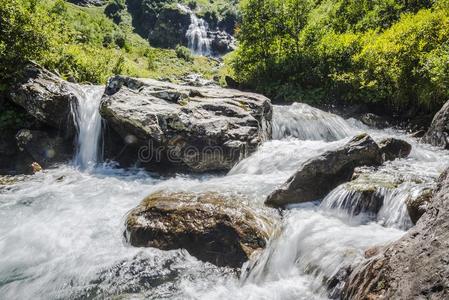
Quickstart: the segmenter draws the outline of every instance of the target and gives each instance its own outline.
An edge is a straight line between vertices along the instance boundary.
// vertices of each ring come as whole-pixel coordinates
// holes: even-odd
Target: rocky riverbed
[[[342,117],[299,103],[286,106],[273,105],[265,96],[214,87],[195,87],[124,77],[112,77],[106,87],[80,86],[67,82],[33,64],[10,92],[10,99],[38,123],[14,133],[7,159],[15,161],[24,157],[22,165],[36,163],[44,168],[30,175],[0,177],[0,294],[7,299],[203,299],[310,299],[423,298],[446,299],[448,294],[447,253],[447,174],[448,151],[422,142],[398,129],[374,129],[355,119]],[[424,140],[442,147],[447,106],[442,108]],[[148,151],[148,141],[162,149],[145,162],[138,154],[141,149]],[[10,166],[8,173],[23,173],[24,169],[3,161],[1,166]],[[205,152],[211,146],[222,152]]]

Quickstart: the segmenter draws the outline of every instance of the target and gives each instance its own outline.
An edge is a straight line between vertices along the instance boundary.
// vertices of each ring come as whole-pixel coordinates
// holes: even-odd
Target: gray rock
[[[65,162],[71,159],[73,155],[73,146],[62,138],[58,136],[50,136],[47,132],[35,130],[31,130],[23,129],[18,132],[16,136],[17,144],[20,150],[26,152],[29,156],[33,158],[33,161],[46,168],[58,163]]]
[[[379,147],[383,157],[385,161],[390,161],[394,160],[398,158],[404,158],[408,157],[412,149],[412,146],[407,142],[399,139],[391,138],[387,138],[379,142]]]
[[[66,136],[72,136],[76,133],[73,119],[71,113],[71,105],[77,103],[77,91],[74,85],[67,82],[36,64],[29,64],[24,70],[11,87],[9,95],[11,100],[22,107],[32,116],[45,124],[57,129]]]
[[[222,55],[232,51],[236,49],[236,42],[234,37],[228,33],[224,31],[209,31],[208,34],[211,40],[211,48],[213,53],[218,55]]]
[[[427,210],[428,207],[432,199],[433,189],[429,188],[424,188],[417,193],[411,194],[406,200],[407,210],[409,214],[411,221],[415,224]]]
[[[279,188],[270,195],[265,202],[266,205],[277,207],[282,207],[288,204],[299,203],[321,199],[333,189],[342,183],[350,180],[355,168],[364,165],[371,166],[380,165],[382,161],[378,145],[374,141],[368,134],[362,134],[355,137],[345,145],[336,150],[327,152],[320,156],[310,159],[302,165],[302,167]]]
[[[402,238],[386,247],[381,253],[355,267],[348,279],[343,290],[342,299],[449,299],[449,181],[448,170],[441,175],[437,189],[426,212],[418,222],[416,226],[409,230]]]
[[[234,164],[257,149],[258,145],[271,137],[271,129],[272,107],[269,99],[261,95],[214,87],[195,87],[178,85],[147,79],[139,79],[117,76],[110,79],[101,105],[101,114],[109,126],[125,140],[132,139],[135,149],[132,159],[143,164],[155,164],[161,166],[174,166],[197,172],[231,169]]]
[[[424,136],[422,141],[438,147],[442,147],[449,150],[449,100],[443,106],[437,113],[434,117],[429,129]]]
[[[360,116],[359,119],[362,123],[368,126],[375,128],[383,129],[391,126],[389,120],[386,118],[377,115],[372,113],[365,113]]]
[[[254,252],[265,247],[270,233],[266,230],[272,225],[268,217],[257,214],[252,210],[242,205],[243,199],[221,195],[216,193],[205,193],[201,194],[187,193],[167,193],[159,192],[149,196],[137,207],[131,211],[127,218],[126,225],[126,236],[131,245],[139,247],[154,247],[164,250],[185,249],[192,255],[201,260],[213,263],[218,266],[227,266],[238,268],[251,257]]]

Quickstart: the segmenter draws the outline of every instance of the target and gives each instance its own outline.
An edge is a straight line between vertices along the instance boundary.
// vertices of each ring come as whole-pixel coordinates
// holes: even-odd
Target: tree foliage
[[[448,70],[449,12],[447,0],[434,1],[426,0],[402,1],[390,0],[244,0],[241,5],[242,22],[238,32],[239,48],[232,64],[237,78],[240,82],[267,94],[276,99],[314,102],[335,101],[375,103],[397,112],[402,112],[413,107],[417,111],[434,110],[447,100],[449,93]]]

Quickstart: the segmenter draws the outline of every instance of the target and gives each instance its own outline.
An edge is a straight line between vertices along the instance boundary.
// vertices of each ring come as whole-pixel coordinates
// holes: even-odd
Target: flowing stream
[[[434,180],[445,167],[441,162],[449,160],[449,152],[422,144],[398,131],[370,129],[353,120],[346,120],[303,104],[274,107],[274,139],[263,144],[258,151],[239,163],[226,175],[179,175],[167,178],[154,175],[139,169],[125,170],[97,162],[101,123],[98,114],[97,92],[94,87],[78,109],[79,146],[74,165],[67,165],[45,171],[8,186],[0,186],[0,299],[247,299],[326,299],[330,295],[322,283],[343,268],[364,259],[364,251],[372,246],[384,244],[399,238],[411,224],[403,211],[405,197],[416,189],[432,185]],[[151,248],[134,248],[125,243],[123,236],[126,214],[147,195],[157,190],[182,191],[215,191],[225,193],[240,193],[248,196],[249,205],[277,216],[277,210],[264,207],[263,203],[267,195],[283,182],[307,159],[343,144],[355,134],[367,131],[376,140],[389,136],[405,139],[412,144],[413,150],[408,158],[387,163],[375,173],[385,172],[405,179],[396,189],[384,191],[386,200],[376,217],[356,216],[343,204],[355,197],[342,186],[330,193],[322,203],[309,203],[294,206],[284,213],[275,234],[257,260],[244,265],[240,274],[199,261],[183,250],[163,251]],[[77,166],[92,166],[86,169]]]

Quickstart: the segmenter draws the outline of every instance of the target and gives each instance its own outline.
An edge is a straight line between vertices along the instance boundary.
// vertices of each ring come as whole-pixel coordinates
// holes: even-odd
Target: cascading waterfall
[[[258,151],[235,166],[229,174],[189,175],[161,178],[140,170],[123,170],[104,165],[97,165],[94,172],[83,172],[76,168],[62,166],[39,173],[24,181],[0,190],[0,295],[6,299],[204,299],[304,299],[327,299],[329,295],[324,283],[347,266],[365,259],[364,252],[371,247],[387,243],[400,237],[405,232],[400,225],[404,217],[404,193],[423,187],[423,183],[434,180],[445,167],[442,161],[449,161],[449,152],[424,145],[396,131],[384,131],[362,128],[341,118],[304,105],[296,104],[289,106],[274,106],[275,140],[265,142]],[[366,131],[375,139],[392,136],[407,140],[414,147],[409,158],[396,160],[383,166],[389,173],[400,174],[405,182],[383,195],[384,201],[375,219],[357,221],[349,204],[357,201],[356,195],[345,193],[339,186],[321,203],[304,203],[285,212],[276,232],[258,258],[244,266],[240,278],[231,270],[199,261],[182,250],[163,251],[153,248],[133,248],[123,242],[124,216],[146,196],[155,191],[214,191],[222,193],[239,193],[248,197],[248,205],[278,217],[278,212],[263,205],[266,196],[289,177],[306,160],[327,150],[335,149],[361,130]],[[98,110],[102,89],[84,86],[80,94],[84,94],[75,112],[79,133],[76,161],[79,166],[90,167],[97,161],[101,126]]]
[[[72,109],[75,122],[78,132],[76,153],[74,161],[76,165],[83,169],[95,166],[99,158],[99,149],[101,134],[101,117],[99,111],[99,107],[102,95],[104,91],[104,87],[100,86],[82,86],[79,90],[78,97],[79,101],[76,106]]]
[[[339,116],[314,108],[306,104],[300,103],[295,103],[288,106],[277,106],[274,111],[273,122],[273,139],[279,139],[287,137],[293,137],[302,140],[316,140],[333,141],[342,139],[354,135],[359,131],[353,127],[345,120]]]
[[[186,35],[188,42],[188,48],[195,54],[200,55],[207,56],[211,54],[211,40],[208,36],[208,30],[209,26],[207,22],[203,19],[198,17],[187,7],[179,5],[181,9],[182,9],[190,14],[191,23],[186,33]]]

